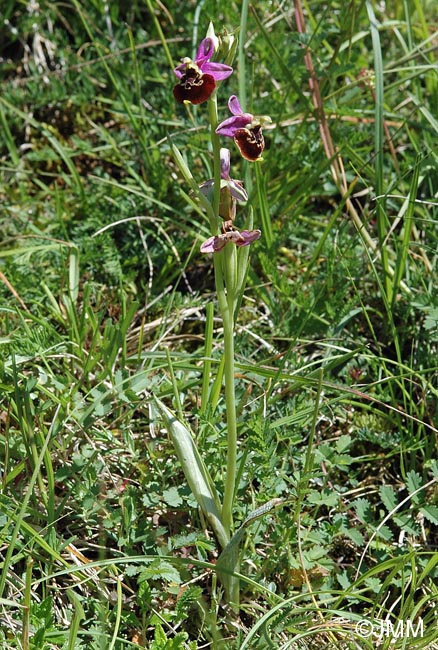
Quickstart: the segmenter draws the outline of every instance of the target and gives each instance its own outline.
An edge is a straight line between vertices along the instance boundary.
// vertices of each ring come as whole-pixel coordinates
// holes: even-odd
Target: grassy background
[[[438,647],[437,618],[438,533],[437,394],[438,299],[436,294],[438,83],[435,2],[398,0],[386,5],[362,2],[304,2],[304,29],[298,30],[291,2],[256,2],[245,20],[240,3],[198,2],[20,2],[5,0],[0,27],[0,467],[0,644],[6,648],[275,648],[433,648]],[[275,128],[266,132],[267,148],[262,165],[244,167],[233,149],[232,176],[250,180],[250,203],[263,238],[252,246],[248,285],[236,332],[240,447],[236,521],[273,498],[282,504],[249,526],[242,550],[241,616],[226,611],[215,571],[217,545],[197,509],[164,428],[147,397],[153,393],[187,419],[220,492],[225,458],[224,406],[219,386],[201,391],[206,328],[213,326],[212,367],[217,372],[221,355],[221,324],[206,306],[215,300],[211,258],[199,254],[199,245],[208,235],[208,224],[181,177],[166,140],[170,134],[199,183],[213,176],[205,107],[174,105],[172,64],[193,53],[212,19],[217,31],[240,29],[244,59],[219,91],[220,120],[228,117],[227,96],[246,88],[246,110],[272,117]],[[424,623],[424,636],[361,637],[354,625],[361,620]],[[315,102],[305,52],[309,53],[322,102]]]

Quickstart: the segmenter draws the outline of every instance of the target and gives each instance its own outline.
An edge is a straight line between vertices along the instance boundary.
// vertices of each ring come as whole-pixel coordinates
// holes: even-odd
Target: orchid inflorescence
[[[180,64],[173,70],[178,80],[172,91],[177,102],[197,105],[208,101],[217,88],[217,82],[228,78],[234,70],[228,65],[211,61],[217,48],[218,38],[208,36],[201,41],[194,61],[187,57],[182,59]],[[222,147],[220,151],[221,173],[221,181],[218,214],[224,221],[221,234],[212,236],[201,245],[201,252],[219,252],[230,242],[239,247],[248,245],[259,238],[262,233],[258,230],[244,230],[240,232],[234,226],[237,203],[247,203],[248,196],[242,182],[230,178],[230,151]],[[232,116],[219,124],[215,130],[217,135],[233,138],[243,158],[252,162],[261,161],[265,145],[262,127],[272,121],[266,116],[257,116],[243,112],[237,96],[233,95],[229,97],[228,106]],[[210,196],[214,190],[214,179],[210,179],[199,186],[203,195]]]
[[[238,473],[238,437],[235,380],[235,325],[245,286],[249,253],[248,246],[261,237],[261,230],[252,229],[252,209],[248,210],[246,223],[241,230],[235,227],[237,207],[248,202],[248,194],[242,181],[232,178],[230,169],[231,153],[229,149],[221,146],[220,137],[233,139],[243,158],[251,162],[261,161],[265,146],[262,129],[271,119],[244,112],[236,95],[229,96],[228,105],[231,115],[220,123],[217,114],[217,87],[234,72],[231,63],[235,41],[233,35],[224,34],[223,38],[217,38],[211,24],[206,37],[201,41],[194,60],[185,57],[174,70],[177,80],[173,90],[174,97],[180,104],[199,105],[207,101],[213,159],[213,177],[198,186],[182,155],[175,146],[171,145],[179,168],[195,193],[210,222],[211,235],[200,247],[201,253],[212,253],[218,307],[223,327],[223,366],[214,383],[223,381],[224,387],[226,426],[226,469],[224,477],[222,501],[209,486],[214,484],[211,478],[206,482],[207,469],[202,463],[201,457],[193,452],[194,441],[180,424],[169,426],[174,433],[174,442],[187,479],[222,548],[222,552],[218,559],[218,575],[225,588],[227,601],[237,612],[239,608],[239,563],[237,538],[240,530],[233,536],[233,511]],[[204,369],[203,393],[205,397],[201,404],[205,414],[210,407],[208,384],[212,370],[206,358]],[[221,57],[223,52],[226,63],[220,63],[211,59]],[[218,225],[221,219],[222,223],[220,231]]]

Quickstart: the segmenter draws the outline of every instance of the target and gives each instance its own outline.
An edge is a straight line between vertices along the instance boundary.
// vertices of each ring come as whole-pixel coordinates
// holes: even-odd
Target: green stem
[[[237,280],[236,265],[236,250],[234,246],[228,245],[221,252],[214,255],[214,266],[219,308],[222,317],[224,333],[223,355],[224,369],[227,438],[227,455],[223,502],[221,516],[221,523],[229,538],[233,527],[233,505],[234,501],[237,470],[237,427],[235,389],[234,326],[234,308],[236,296],[236,284]],[[239,588],[239,579],[233,575],[229,575],[224,583],[226,590],[228,603],[233,607],[234,611],[238,614],[240,597]],[[233,571],[239,572],[239,562],[237,551],[235,560],[229,568]]]
[[[227,457],[222,514],[222,523],[227,533],[230,534],[233,526],[233,506],[236,476],[237,439],[236,409],[234,376],[235,372],[234,359],[234,311],[237,271],[236,248],[228,245],[221,252],[214,255],[214,262],[215,278],[219,309],[222,318],[224,331],[224,374],[227,429]],[[218,123],[216,93],[209,99],[209,113],[214,170],[214,189],[212,202],[214,214],[218,216],[219,210],[221,180],[220,157],[220,140],[215,131]],[[218,226],[217,222],[211,234],[216,235]]]
[[[236,248],[232,246],[226,246],[221,256],[225,267],[225,278],[227,290],[226,299],[226,308],[221,309],[224,329],[224,353],[225,365],[224,369],[226,414],[227,424],[227,461],[222,512],[222,522],[226,531],[230,535],[233,524],[233,507],[237,466],[237,433],[235,387],[234,318],[235,287],[236,277]]]
[[[234,326],[235,276],[234,272],[236,251],[233,246],[226,246],[223,251],[214,255],[214,267],[219,309],[223,321],[224,337],[224,347],[223,351],[224,363],[225,396],[227,429],[227,461],[222,512],[222,523],[226,532],[230,534],[233,523],[232,513],[235,489],[237,448],[237,433],[235,388],[234,377],[235,373],[234,356]]]

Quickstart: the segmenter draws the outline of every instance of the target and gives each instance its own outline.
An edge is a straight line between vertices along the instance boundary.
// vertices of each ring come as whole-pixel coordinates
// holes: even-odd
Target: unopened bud
[[[218,47],[215,51],[215,55],[216,59],[222,61],[228,65],[232,65],[234,60],[238,44],[237,31],[235,32],[228,33],[224,27],[223,33],[219,35],[218,42]]]
[[[209,26],[207,30],[206,37],[212,40],[214,47],[214,51],[215,55],[217,54],[219,46],[219,40],[215,33],[214,26],[212,22],[210,20]],[[217,58],[216,55],[215,58]]]

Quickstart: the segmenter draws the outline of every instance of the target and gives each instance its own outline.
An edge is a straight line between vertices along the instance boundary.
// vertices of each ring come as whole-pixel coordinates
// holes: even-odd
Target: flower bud
[[[219,35],[218,42],[218,46],[215,50],[215,54],[219,60],[223,60],[227,65],[231,65],[235,57],[236,52],[238,43],[238,39],[235,32],[228,33],[224,27],[223,33]]]

